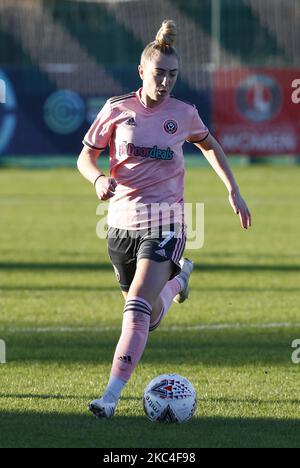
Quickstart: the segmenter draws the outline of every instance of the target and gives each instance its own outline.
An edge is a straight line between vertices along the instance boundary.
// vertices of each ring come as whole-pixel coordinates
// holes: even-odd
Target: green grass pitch
[[[186,252],[196,263],[190,300],[181,305],[173,305],[160,328],[151,335],[142,360],[125,390],[113,420],[97,421],[87,412],[87,402],[101,394],[108,378],[112,357],[120,330],[123,302],[107,255],[105,242],[96,237],[97,203],[92,187],[74,169],[40,170],[1,169],[0,174],[0,201],[1,219],[0,242],[0,338],[6,341],[8,362],[0,366],[0,447],[156,447],[163,448],[210,447],[300,447],[300,366],[292,363],[292,341],[300,338],[299,298],[300,268],[299,237],[299,187],[300,167],[277,167],[257,166],[233,170],[253,214],[253,228],[243,231],[228,202],[225,187],[210,168],[187,168],[186,181],[186,202],[205,202],[205,242],[203,248]],[[148,422],[143,414],[142,399],[144,386],[156,375],[171,372],[182,374],[192,381],[198,393],[198,408],[195,416],[189,423],[181,425],[161,425]]]

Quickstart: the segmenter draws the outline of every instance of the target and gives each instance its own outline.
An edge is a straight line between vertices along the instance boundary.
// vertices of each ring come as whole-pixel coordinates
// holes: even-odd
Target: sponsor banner
[[[259,69],[244,69],[220,70],[214,73],[212,116],[214,133],[227,154],[268,155],[300,154],[300,105],[296,105],[292,98],[292,84],[297,76],[300,77],[300,70],[288,70],[261,68]]]
[[[110,96],[101,94],[102,85],[99,81],[99,94],[88,94],[87,86],[82,86],[83,91],[79,92],[80,87],[76,80],[77,73],[75,68],[68,69],[57,67],[57,72],[48,72],[32,65],[27,67],[0,67],[0,156],[35,156],[39,158],[45,156],[52,155],[77,156],[82,149],[82,139],[99,111]],[[210,92],[203,88],[200,92],[192,90],[179,79],[176,85],[176,97],[185,99],[193,103],[198,107],[200,114],[207,125],[210,126]],[[128,87],[124,89],[124,93],[137,89],[140,85],[137,76],[135,65],[131,70],[109,70],[118,83],[126,82]],[[77,83],[77,89],[63,89],[58,86],[55,73],[59,75],[59,83],[63,82],[63,73],[68,73],[68,83]],[[171,118],[164,122],[164,131],[169,134],[176,134],[178,123]],[[170,151],[163,152],[153,149],[152,157],[171,159],[172,155]],[[194,145],[186,143],[185,148],[186,153],[198,152]],[[135,125],[135,121],[128,121],[128,125]],[[87,74],[87,84],[90,78]]]
[[[77,155],[82,146],[81,141],[87,129],[91,124],[99,110],[105,102],[108,96],[85,96],[68,89],[58,89],[45,74],[35,67],[14,68],[0,68],[1,97],[0,112],[0,155],[10,155],[17,156],[28,155],[32,156],[63,155]]]

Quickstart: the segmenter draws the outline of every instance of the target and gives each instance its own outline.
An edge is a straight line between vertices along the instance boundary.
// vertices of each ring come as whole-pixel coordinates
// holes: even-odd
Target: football
[[[150,421],[155,422],[178,423],[184,423],[191,419],[196,409],[196,392],[193,386],[189,380],[177,374],[163,374],[153,379],[147,386],[144,391],[143,404],[146,415]]]

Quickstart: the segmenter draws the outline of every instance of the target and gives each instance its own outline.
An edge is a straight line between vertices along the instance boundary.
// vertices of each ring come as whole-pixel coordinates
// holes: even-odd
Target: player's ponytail
[[[147,45],[144,50],[141,57],[141,64],[143,65],[145,61],[150,60],[157,51],[163,53],[167,55],[175,55],[179,61],[179,56],[176,50],[173,45],[177,34],[177,28],[175,22],[172,20],[164,20],[158,32],[157,32],[155,40]]]

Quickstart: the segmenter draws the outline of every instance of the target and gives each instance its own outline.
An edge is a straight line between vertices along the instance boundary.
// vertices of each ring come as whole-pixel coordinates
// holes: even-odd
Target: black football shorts
[[[186,240],[186,225],[175,224],[167,227],[162,226],[155,228],[136,231],[119,229],[110,227],[107,234],[108,246],[108,252],[118,281],[122,291],[128,292],[134,277],[138,260],[143,259],[149,259],[159,263],[171,260],[173,267],[173,271],[170,279],[174,278],[181,270],[179,263],[185,248]]]

